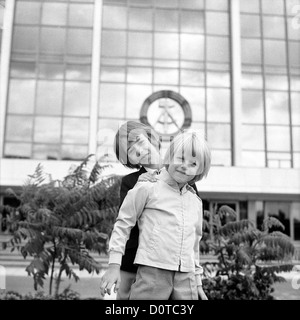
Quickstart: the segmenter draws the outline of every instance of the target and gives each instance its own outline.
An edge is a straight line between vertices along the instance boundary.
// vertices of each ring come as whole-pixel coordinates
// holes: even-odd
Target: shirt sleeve
[[[199,217],[198,226],[196,229],[196,240],[194,245],[194,249],[195,269],[195,274],[197,286],[198,286],[202,285],[202,281],[203,269],[201,265],[200,264],[200,243],[202,236],[203,217],[202,212],[202,202],[198,197],[199,203]]]
[[[138,183],[135,187],[128,192],[120,208],[119,213],[114,226],[109,243],[109,264],[114,263],[121,265],[121,261],[125,250],[125,246],[130,234],[131,230],[135,225],[137,221],[142,213],[148,199],[149,191],[148,183]]]

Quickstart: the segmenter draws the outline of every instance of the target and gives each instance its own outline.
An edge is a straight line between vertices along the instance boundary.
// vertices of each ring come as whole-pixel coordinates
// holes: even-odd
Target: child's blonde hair
[[[192,184],[206,177],[210,169],[211,163],[211,152],[208,144],[203,134],[196,130],[185,130],[178,133],[171,142],[166,152],[164,159],[164,166],[168,169],[170,163],[174,163],[174,157],[175,153],[181,152],[183,156],[188,155],[196,158],[200,163],[199,172],[188,184]]]

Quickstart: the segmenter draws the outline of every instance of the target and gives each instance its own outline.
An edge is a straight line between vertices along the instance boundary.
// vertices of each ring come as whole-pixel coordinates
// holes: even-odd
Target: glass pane
[[[45,3],[43,4],[42,17],[42,24],[49,25],[65,26],[67,23],[67,4],[61,3]]]
[[[293,125],[300,125],[300,93],[291,93],[291,98],[292,116],[292,121]]]
[[[106,67],[102,66],[101,69],[101,81],[123,82],[125,81],[125,68],[123,67]]]
[[[32,139],[32,137],[33,117],[27,116],[19,116],[9,115],[7,116],[6,129],[6,140],[15,141],[30,142]]]
[[[62,109],[63,87],[63,81],[38,81],[37,88],[37,98],[36,113],[44,115],[62,115]]]
[[[178,11],[172,10],[156,10],[155,13],[155,29],[159,31],[165,31],[178,32],[179,28],[179,18]]]
[[[289,127],[277,126],[267,126],[267,146],[269,151],[290,151],[290,132]]]
[[[4,155],[5,157],[14,158],[30,158],[31,156],[31,146],[33,145],[26,143],[7,143],[9,142],[5,143]]]
[[[253,39],[242,39],[241,42],[241,51],[242,63],[257,64],[261,64],[261,40]]]
[[[89,65],[70,64],[69,64],[67,64],[66,69],[66,79],[69,80],[90,80],[91,74],[91,66]]]
[[[207,86],[220,87],[230,87],[230,74],[227,72],[207,72]]]
[[[73,116],[89,116],[90,100],[90,84],[86,83],[78,82],[65,82],[65,88],[64,111],[64,115]]]
[[[267,119],[266,119],[268,124],[289,124],[289,115],[288,98],[288,94],[285,92],[273,92],[267,91],[266,94],[266,115]]]
[[[287,76],[273,75],[266,74],[265,77],[265,81],[266,89],[271,89],[284,90],[288,90],[288,80]]]
[[[300,25],[299,9],[300,4],[298,4],[298,11],[296,10],[294,10],[294,13],[292,17],[287,17],[287,24],[288,34],[288,38],[292,40],[296,40],[298,41],[300,40],[299,23]],[[298,12],[298,15],[296,15],[296,11]],[[297,8],[296,5],[295,8]]]
[[[242,119],[243,123],[264,123],[263,99],[262,91],[249,91],[243,90],[242,93]]]
[[[155,33],[154,53],[154,57],[160,59],[160,58],[171,59],[178,59],[179,57],[179,36],[176,34],[169,34],[157,33],[156,35]]]
[[[189,34],[181,34],[180,37],[180,47],[181,59],[188,60],[198,60],[203,61],[204,59],[204,37],[205,36],[193,34],[195,35]]]
[[[150,68],[136,68],[128,67],[127,70],[127,80],[128,82],[141,83],[151,83],[152,81],[152,69]]]
[[[51,143],[58,143],[60,142],[61,130],[61,118],[55,117],[37,117],[35,118],[34,127],[34,142]]]
[[[209,121],[230,122],[231,118],[230,113],[230,91],[225,89],[207,89],[207,108],[208,112],[207,116],[208,120]]]
[[[206,12],[206,32],[209,34],[224,35],[228,35],[229,33],[229,22],[228,15],[227,13],[215,12]]]
[[[204,0],[185,0],[183,1],[179,1],[181,8],[190,9],[203,9],[204,7]]]
[[[243,88],[262,89],[263,85],[263,81],[262,76],[261,74],[249,73],[242,73],[242,88]]]
[[[264,37],[267,38],[277,38],[284,39],[285,37],[285,27],[284,18],[282,17],[265,17],[267,16],[263,17],[263,27]]]
[[[111,117],[122,118],[124,117],[125,101],[125,85],[109,84],[101,84],[100,87],[99,117]]]
[[[250,151],[242,151],[242,162],[243,166],[250,167],[265,167],[265,154],[264,152]]]
[[[127,9],[126,7],[118,6],[104,6],[103,9],[103,15],[102,13],[103,21],[103,28],[120,29],[124,29],[126,28],[127,20]]]
[[[39,71],[39,78],[54,79],[63,79],[64,73],[64,66],[63,64],[45,63],[39,63],[39,67],[38,65]]]
[[[300,88],[300,77],[297,77],[295,76],[290,78],[291,90],[293,90],[299,92]]]
[[[128,35],[128,55],[132,57],[139,57],[148,58],[152,57],[152,34],[148,33],[139,33],[129,32]]]
[[[140,111],[143,104],[146,98],[150,96],[152,94],[152,90],[151,86],[135,85],[127,85],[126,98],[126,118],[139,119],[140,115]]]
[[[64,55],[65,51],[66,34],[66,30],[64,29],[52,28],[42,28],[41,31],[41,45],[40,49],[42,52],[59,54]]]
[[[13,35],[12,50],[15,51],[24,51],[35,52],[37,51],[38,41],[38,28],[36,27],[27,27],[23,26],[21,27],[15,26],[14,28]]]
[[[40,159],[55,160],[59,160],[60,158],[59,153],[60,155],[60,147],[59,145],[47,144],[35,144],[33,147],[33,159]]]
[[[173,8],[177,8],[178,6],[178,0],[155,0],[155,6],[158,7]]]
[[[226,36],[226,38],[220,37],[207,37],[207,60],[209,61],[224,62],[229,62],[229,40]]]
[[[92,50],[92,30],[74,29],[69,29],[68,31],[67,52],[70,54],[91,54]]]
[[[243,14],[240,16],[241,28],[241,36],[244,37],[260,37],[261,35],[260,21],[260,17],[256,15],[249,15]],[[248,0],[248,2],[252,2],[250,1]]]
[[[180,94],[187,100],[190,105],[192,112],[192,119],[193,123],[196,121],[205,121],[205,89],[203,88],[193,88],[183,87],[181,86]]]
[[[156,67],[161,68],[159,67],[166,68],[179,68],[179,61],[177,60],[171,60],[161,59],[157,59],[153,61],[153,67],[156,68]]]
[[[144,6],[152,6],[153,2],[153,0],[128,0],[128,1],[131,5]]]
[[[284,7],[283,0],[263,0],[262,3],[262,11],[263,13],[276,14],[284,14]]]
[[[293,127],[293,150],[299,152],[300,150],[300,127]]]
[[[175,69],[169,69],[155,68],[154,71],[154,83],[157,84],[170,84],[174,85],[178,84],[179,78],[179,70]]]
[[[212,165],[215,166],[231,166],[231,151],[221,150],[222,151],[215,150],[211,150],[212,158]]]
[[[258,150],[263,151],[265,148],[264,126],[251,125],[243,125],[242,134],[242,146],[243,150]]]
[[[289,42],[289,59],[290,67],[300,67],[300,42]],[[298,89],[300,90],[299,87]],[[300,31],[299,32],[300,34]]]
[[[293,153],[294,164],[294,168],[300,168],[300,153]]]
[[[40,16],[40,11],[41,3],[28,1],[29,2],[21,1],[17,1],[16,4],[15,19],[15,23],[24,24],[39,24]]]
[[[36,63],[34,62],[28,62],[24,61],[20,62],[11,61],[10,66],[10,75],[11,77],[24,78],[31,78],[35,77],[35,71]]]
[[[266,64],[279,65],[286,65],[286,50],[285,43],[284,41],[274,40],[264,40],[264,54],[265,62]]]
[[[129,29],[144,30],[152,30],[153,28],[152,10],[151,9],[137,8],[131,8],[129,12]]]
[[[217,148],[219,148],[230,149],[231,145],[230,125],[222,124],[208,124],[207,127],[208,130],[207,137],[209,144],[212,149]]]
[[[219,10],[223,10],[227,11],[228,9],[228,1],[226,0],[215,0],[211,1],[206,1],[206,8],[209,9]]]
[[[204,33],[204,13],[201,11],[182,11],[181,14],[181,20],[180,18],[181,26],[181,32],[201,33]]]
[[[94,7],[93,5],[81,4],[70,4],[69,7],[69,25],[71,26],[75,26],[92,27],[93,25],[93,11]]]
[[[116,56],[125,56],[126,54],[126,36],[125,32],[109,31],[103,31],[102,34],[102,47],[101,52],[103,56],[107,56],[111,57]]]
[[[68,143],[81,144],[88,143],[89,130],[89,121],[88,119],[78,118],[64,118],[63,121],[63,141],[64,143]]]
[[[87,146],[73,145],[62,145],[61,154],[62,160],[82,160],[86,158],[88,154],[88,148]]]
[[[11,80],[10,83],[9,90],[8,107],[9,113],[32,114],[34,110],[35,88],[35,80],[29,80],[23,79],[25,80]]]
[[[297,5],[300,5],[300,4],[299,0],[285,0],[286,4],[287,12],[288,15],[295,15],[295,8],[293,8]]]
[[[180,70],[181,82],[180,80],[181,85],[194,86],[204,86],[204,72],[202,72],[198,70],[190,70],[182,69]]]
[[[241,12],[258,13],[260,10],[259,0],[250,0],[252,1],[246,0],[240,0],[240,8]]]

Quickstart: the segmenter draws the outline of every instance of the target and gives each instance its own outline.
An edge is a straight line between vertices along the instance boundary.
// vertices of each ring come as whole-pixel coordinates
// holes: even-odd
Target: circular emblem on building
[[[191,109],[188,102],[179,94],[175,92],[167,90],[161,90],[163,91],[156,92],[149,96],[144,102],[141,109],[140,114],[140,121],[145,124],[151,126],[159,135],[166,136],[174,135],[183,129],[190,127],[191,123]]]

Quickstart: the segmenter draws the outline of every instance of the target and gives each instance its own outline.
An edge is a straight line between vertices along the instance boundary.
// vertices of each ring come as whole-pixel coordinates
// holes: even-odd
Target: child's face
[[[174,154],[174,157],[173,162],[169,164],[168,171],[169,173],[177,183],[181,186],[182,186],[193,179],[198,173],[199,175],[200,164],[199,160],[197,158],[190,155],[185,155],[183,156],[182,152],[178,152]]]
[[[159,168],[161,163],[160,155],[159,152],[156,147],[152,145],[150,141],[143,134],[139,134],[135,139],[131,141],[129,139],[128,144],[128,150],[127,152],[129,160],[132,164],[137,164],[150,168]]]

